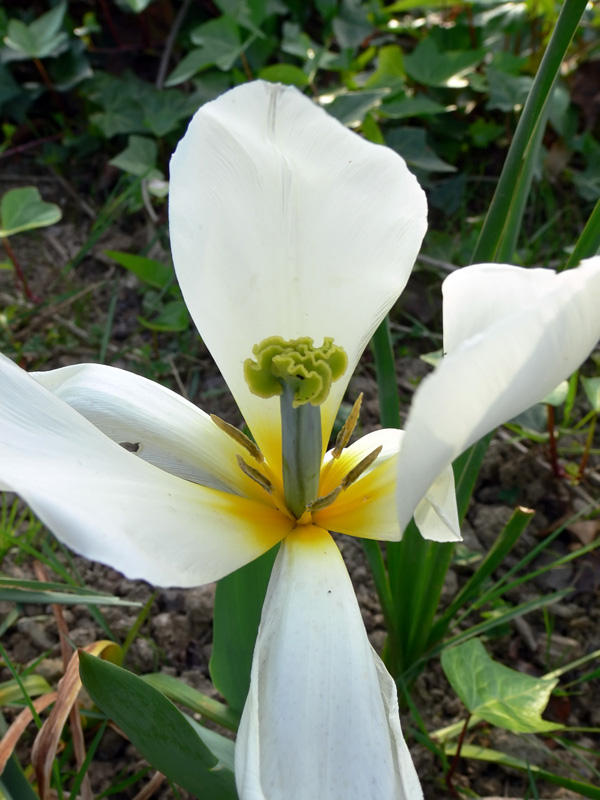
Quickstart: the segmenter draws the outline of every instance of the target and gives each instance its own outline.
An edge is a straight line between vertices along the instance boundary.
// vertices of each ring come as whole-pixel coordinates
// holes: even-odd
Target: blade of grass
[[[578,264],[582,259],[590,257],[596,254],[600,248],[600,198],[596,204],[566,264],[565,268],[569,268]]]

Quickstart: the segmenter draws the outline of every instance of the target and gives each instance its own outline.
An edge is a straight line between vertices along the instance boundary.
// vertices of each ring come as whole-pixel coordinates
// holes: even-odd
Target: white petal
[[[104,365],[80,364],[44,372],[31,373],[35,380],[85,417],[115,442],[133,445],[137,456],[177,476],[213,488],[259,498],[262,490],[241,471],[236,460],[236,454],[250,460],[247,452],[219,429],[207,414],[179,395],[157,383],[124,370]]]
[[[367,142],[344,127],[292,87],[258,81],[241,85],[198,110],[171,161],[170,204],[170,232],[176,271],[185,299],[201,334],[228,383],[251,430],[272,464],[280,463],[280,441],[269,431],[274,418],[279,419],[278,400],[265,401],[250,394],[241,369],[253,345],[274,334],[289,338],[311,336],[319,346],[326,335],[346,350],[350,363],[346,375],[336,384],[323,410],[324,438],[328,438],[345,386],[371,334],[405,286],[426,228],[426,197],[401,158],[390,149]]]
[[[270,581],[254,653],[250,688],[236,742],[236,782],[241,800],[417,800],[423,797],[415,770],[401,731],[394,682],[369,644],[350,579],[333,539],[323,530],[310,526],[296,529],[281,546]]]
[[[341,492],[333,504],[313,514],[313,520],[316,524],[329,530],[364,538],[397,541],[401,539],[403,532],[398,517],[396,500],[397,484],[397,460],[402,448],[404,432],[396,429],[383,429],[367,434],[345,449],[339,458],[333,459],[330,451],[325,457],[319,493],[321,497],[334,490],[345,476],[365,457],[378,447],[383,447],[376,460],[357,481]],[[424,538],[441,542],[461,540],[452,468],[448,466],[434,481],[415,510],[415,521]]]
[[[4,357],[0,358],[0,482],[22,496],[57,537],[81,554],[117,568],[131,578],[143,578],[159,585],[191,586],[213,581],[260,555],[286,535],[293,523],[271,506],[188,482],[153,466],[111,441],[87,420]]]
[[[584,262],[580,267],[557,274],[544,270],[531,271],[504,265],[478,265],[458,271],[444,282],[444,324],[449,326],[445,339],[449,352],[434,372],[423,381],[415,394],[407,422],[404,442],[398,465],[399,486],[398,491],[399,513],[402,525],[407,523],[416,505],[435,476],[457,456],[489,431],[541,400],[562,380],[570,375],[587,357],[600,336],[600,256]],[[474,314],[476,325],[466,319]]]

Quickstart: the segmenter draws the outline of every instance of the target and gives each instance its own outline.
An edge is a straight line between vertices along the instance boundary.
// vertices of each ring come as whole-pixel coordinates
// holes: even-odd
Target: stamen
[[[341,484],[332,491],[326,495],[319,497],[308,506],[308,509],[312,512],[320,510],[332,504],[339,495],[343,488]]]
[[[363,393],[361,392],[355,402],[350,413],[339,432],[337,436],[335,446],[332,451],[332,458],[337,458],[341,455],[342,451],[348,444],[358,421],[363,397]]]
[[[264,456],[256,444],[247,436],[237,428],[214,414],[210,414],[210,418],[219,428],[233,439],[239,444],[246,449],[255,460],[261,464],[264,460]]]
[[[380,445],[369,454],[362,459],[344,478],[341,483],[342,488],[346,488],[356,481],[376,459],[379,455],[382,449],[382,445]]]
[[[382,446],[380,445],[365,457],[352,469],[347,474],[336,488],[326,495],[316,498],[317,499],[307,506],[311,512],[321,510],[334,502],[342,491],[346,489],[360,477],[377,458],[382,450]]]
[[[247,464],[241,456],[237,455],[237,461],[240,468],[245,475],[254,481],[266,491],[270,494],[273,489],[271,482],[258,470]]]

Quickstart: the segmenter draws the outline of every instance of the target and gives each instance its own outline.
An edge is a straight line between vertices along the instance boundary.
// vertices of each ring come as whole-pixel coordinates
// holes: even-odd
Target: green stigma
[[[334,344],[332,338],[326,336],[321,347],[314,347],[312,338],[308,337],[286,340],[278,336],[270,336],[252,348],[256,360],[249,358],[244,363],[244,375],[250,389],[255,394],[264,398],[279,396],[283,393],[284,385],[291,389],[293,396],[292,404],[294,408],[309,403],[314,406],[320,406],[327,398],[333,381],[342,376],[347,367],[347,356],[342,348]]]

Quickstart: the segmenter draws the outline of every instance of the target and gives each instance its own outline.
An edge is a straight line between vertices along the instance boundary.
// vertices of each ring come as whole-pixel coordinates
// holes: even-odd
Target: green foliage
[[[558,683],[557,679],[536,678],[509,668],[495,661],[490,657],[479,639],[472,639],[464,643],[444,650],[441,657],[442,667],[450,683],[471,714],[492,724],[517,733],[539,733],[558,729],[563,726],[542,719],[541,715],[547,704],[552,691]]]
[[[101,659],[82,653],[80,657],[80,670],[82,681],[93,700],[127,735],[143,756],[173,781],[198,797],[209,796],[215,800],[235,800],[236,794],[231,770],[233,743],[198,725],[184,715],[162,694],[134,674]]]
[[[0,204],[0,238],[8,237],[21,232],[51,225],[59,221],[62,217],[61,209],[56,204],[43,201],[38,189],[32,186],[8,190],[2,197]]]
[[[68,36],[66,32],[61,30],[67,6],[66,2],[61,2],[28,25],[17,19],[11,19],[8,24],[7,32],[4,41],[9,51],[4,57],[4,61],[39,58],[56,57],[65,51],[68,46]]]

